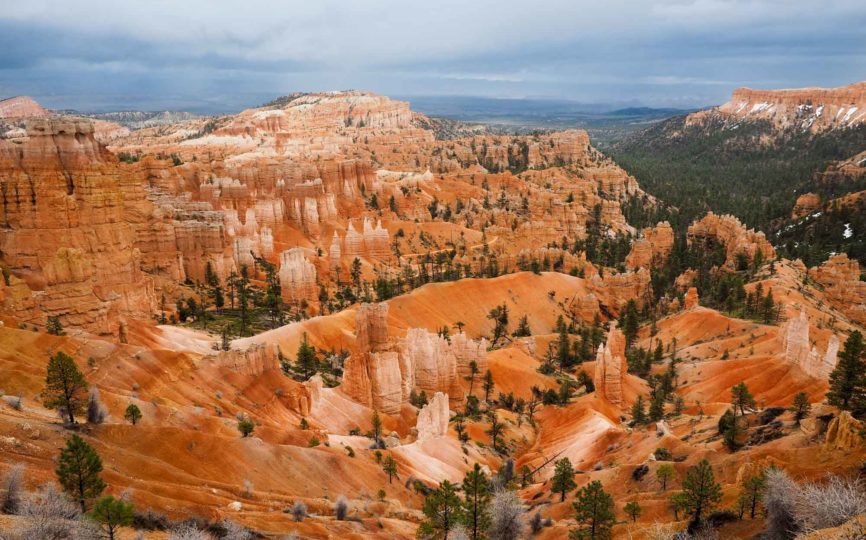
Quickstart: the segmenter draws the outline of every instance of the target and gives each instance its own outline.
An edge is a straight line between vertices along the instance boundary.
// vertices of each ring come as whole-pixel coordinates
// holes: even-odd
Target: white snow
[[[853,235],[853,231],[851,228],[850,222],[845,224],[845,229],[843,233],[843,238],[847,239],[852,237]]]
[[[771,104],[766,102],[762,102],[760,103],[754,104],[751,110],[750,109],[750,114],[752,114],[763,111],[770,108]]]
[[[842,121],[842,122],[846,122],[850,119],[853,114],[857,112],[858,108],[858,107],[854,106],[849,108],[847,112]]]
[[[816,117],[820,117],[824,109],[824,105],[822,105],[818,107],[815,113]]]

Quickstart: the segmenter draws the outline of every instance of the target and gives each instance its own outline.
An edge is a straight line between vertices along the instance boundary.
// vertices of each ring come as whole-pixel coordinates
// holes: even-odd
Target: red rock
[[[702,219],[693,223],[688,229],[688,243],[701,242],[705,243],[709,241],[724,246],[726,253],[725,265],[730,268],[736,268],[738,254],[746,254],[750,261],[754,259],[757,253],[761,252],[764,261],[770,261],[775,258],[775,251],[762,232],[757,232],[752,229],[746,229],[738,219],[730,215],[719,216],[711,212]]]

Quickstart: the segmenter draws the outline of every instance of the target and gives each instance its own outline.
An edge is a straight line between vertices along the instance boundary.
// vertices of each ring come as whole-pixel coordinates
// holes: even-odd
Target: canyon
[[[459,484],[474,466],[512,488],[527,512],[549,520],[536,537],[563,538],[575,527],[572,494],[564,503],[552,489],[556,458],[570,460],[578,487],[598,479],[616,500],[614,538],[649,538],[659,522],[684,530],[687,521],[669,511],[670,491],[681,490],[688,470],[707,458],[720,484],[719,508],[735,508],[743,479],[771,462],[798,479],[818,480],[828,473],[851,474],[866,460],[861,421],[826,399],[850,336],[866,328],[866,286],[859,261],[841,252],[812,266],[784,257],[772,237],[731,215],[707,212],[688,224],[654,218],[665,205],[578,130],[506,135],[461,130],[454,138],[437,137],[432,120],[402,102],[363,91],[295,93],[237,114],[211,117],[172,115],[130,126],[50,111],[25,96],[0,101],[0,190],[3,196],[0,298],[0,475],[23,462],[29,489],[54,479],[56,453],[73,430],[102,457],[109,492],[174,521],[197,516],[216,524],[227,518],[271,538],[293,533],[308,538],[412,538],[425,520],[425,498],[445,480]],[[731,102],[686,120],[758,118],[815,132],[861,123],[866,100],[862,83],[834,91],[736,91]],[[100,398],[106,418],[65,426],[44,403],[48,357],[66,351]],[[744,432],[731,448],[719,426],[740,382],[754,394],[754,406],[739,413]],[[764,527],[761,518],[720,523],[720,538],[752,538]],[[791,213],[799,220],[823,208],[819,194],[800,195]],[[636,417],[669,384],[652,423]],[[650,474],[668,460],[674,476],[663,489]],[[812,409],[800,419],[791,408],[800,393]],[[334,503],[347,497],[351,519],[336,518]],[[629,520],[622,505],[640,500],[642,516]],[[302,502],[310,512],[306,519],[294,520],[291,509]],[[136,423],[123,421],[131,403],[143,413]],[[19,516],[3,516],[0,527],[19,525]],[[146,539],[165,538],[166,531],[141,531]]]

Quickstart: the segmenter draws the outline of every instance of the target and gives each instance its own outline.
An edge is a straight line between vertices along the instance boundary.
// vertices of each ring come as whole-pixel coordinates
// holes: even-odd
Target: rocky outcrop
[[[417,437],[417,441],[422,442],[430,439],[447,436],[448,431],[448,427],[450,416],[449,403],[448,396],[440,392],[436,392],[428,403],[421,410],[418,415],[416,423]]]
[[[673,229],[667,221],[658,223],[654,228],[645,228],[642,232],[642,237],[637,239],[632,243],[631,250],[625,261],[626,267],[631,269],[648,268],[662,264],[666,261],[673,248],[674,240]]]
[[[821,199],[819,195],[814,193],[806,193],[798,197],[792,210],[791,219],[796,220],[811,214],[821,208]]]
[[[809,269],[809,276],[824,288],[824,294],[829,303],[853,321],[862,325],[866,325],[866,282],[860,280],[861,272],[859,263],[855,260],[849,259],[847,255],[843,253],[831,257],[820,266]]]
[[[267,371],[280,369],[279,356],[276,346],[263,344],[259,344],[242,351],[236,350],[223,351],[213,355],[205,356],[202,360],[203,365],[217,365],[248,376],[259,376]]]
[[[141,271],[141,253],[137,248],[133,212],[149,212],[141,187],[121,171],[115,159],[93,138],[93,127],[89,122],[34,118],[26,121],[26,135],[14,142],[0,138],[0,189],[3,195],[0,240],[3,264],[33,290],[40,311],[47,315],[58,315],[64,324],[102,333],[118,333],[117,323],[125,316],[148,318],[156,305],[152,280]]]
[[[428,396],[440,392],[446,395],[452,405],[456,406],[462,402],[464,395],[460,382],[461,373],[468,373],[470,361],[476,361],[482,370],[487,365],[486,354],[487,340],[473,341],[461,333],[456,335],[449,340],[423,329],[409,329],[405,337],[397,341],[391,339],[388,334],[387,319],[388,304],[362,304],[356,315],[356,351],[346,360],[341,390],[352,398],[366,405],[390,414],[398,414],[401,404],[407,402],[412,391],[424,391]]]
[[[775,250],[767,240],[763,232],[757,232],[751,229],[747,229],[736,217],[729,215],[719,216],[711,212],[702,219],[692,224],[688,229],[688,244],[700,243],[710,249],[717,245],[724,246],[726,254],[725,267],[736,268],[738,255],[745,254],[751,262],[760,251],[764,261],[769,261],[775,258]]]
[[[612,320],[606,342],[600,345],[597,352],[594,377],[595,391],[596,395],[616,406],[621,406],[623,402],[623,381],[627,371],[627,365],[625,355],[625,336],[616,326],[616,322]]]
[[[374,226],[372,219],[365,217],[362,222],[360,232],[355,228],[353,224],[349,223],[346,233],[341,242],[342,246],[339,251],[342,255],[350,258],[361,257],[382,260],[388,259],[390,255],[390,247],[389,232],[377,221]]]
[[[810,323],[805,311],[801,311],[800,315],[785,322],[779,334],[786,361],[801,368],[806,374],[819,379],[827,379],[836,366],[839,347],[839,340],[835,335],[831,336],[826,350],[823,356],[819,354],[816,347],[812,346],[809,337]]]
[[[684,297],[683,305],[683,309],[687,311],[695,308],[699,306],[698,292],[696,287],[690,287]]]
[[[864,428],[863,423],[853,418],[849,411],[842,411],[839,415],[830,422],[825,438],[825,445],[829,448],[835,450],[849,450],[862,447],[864,440],[862,436]]]
[[[280,262],[279,275],[282,299],[292,305],[296,305],[304,301],[313,302],[317,296],[317,274],[315,266],[306,258],[303,248],[294,248],[280,253]]]
[[[633,299],[637,302],[638,307],[642,307],[648,298],[651,276],[648,270],[642,268],[636,271],[612,274],[607,273],[602,276],[596,273],[586,281],[587,290],[598,302],[613,313],[617,314],[625,307],[629,300]]]
[[[717,117],[729,125],[744,120],[764,120],[772,123],[779,128],[792,128],[816,132],[832,129],[851,127],[866,122],[866,82],[860,82],[846,86],[835,88],[810,88],[775,90],[759,90],[747,88],[739,88],[734,91],[731,100],[716,108],[689,115],[687,124],[704,122]]]
[[[36,118],[49,116],[50,112],[45,109],[33,99],[27,96],[17,96],[11,98],[0,100],[0,118]]]

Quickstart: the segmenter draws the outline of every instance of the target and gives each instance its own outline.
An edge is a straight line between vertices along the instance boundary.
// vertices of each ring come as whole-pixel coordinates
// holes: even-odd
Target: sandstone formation
[[[739,88],[734,91],[730,101],[716,108],[691,114],[687,120],[687,124],[704,122],[709,118],[718,117],[729,123],[745,120],[766,120],[781,128],[793,128],[815,132],[831,129],[853,127],[866,121],[866,82],[859,82],[847,86],[835,88],[808,88],[777,90],[758,90],[747,88]]]
[[[849,411],[842,411],[837,417],[830,421],[825,438],[825,445],[829,448],[835,450],[852,450],[863,446],[863,439],[862,435],[864,427],[863,423],[853,418]]]
[[[421,442],[438,437],[443,437],[447,435],[450,416],[448,397],[444,394],[440,392],[436,392],[427,404],[421,410],[418,414],[416,425],[417,435],[417,441]]]
[[[291,304],[297,304],[303,301],[312,301],[316,298],[317,292],[316,268],[306,257],[302,248],[293,248],[280,254],[279,276],[281,288],[281,293],[283,300]]]
[[[625,261],[626,267],[631,269],[648,268],[662,264],[666,261],[673,248],[674,240],[673,229],[667,221],[658,223],[654,228],[646,228],[641,232],[642,237],[637,239],[632,243],[631,250]]]
[[[207,365],[217,365],[248,376],[258,376],[270,370],[280,370],[280,365],[276,346],[257,345],[244,350],[234,350],[224,351],[202,358],[202,364]]]
[[[779,334],[785,360],[791,364],[799,366],[804,372],[813,377],[820,379],[827,379],[837,363],[837,355],[839,348],[839,340],[835,335],[831,336],[826,350],[823,356],[819,355],[816,347],[812,346],[809,337],[810,321],[803,310],[800,315],[785,322]]]
[[[833,306],[856,323],[866,326],[866,282],[861,280],[861,270],[858,262],[848,258],[847,254],[842,253],[831,257],[820,266],[809,269],[809,277],[813,279],[823,287],[825,296]]]
[[[687,292],[684,298],[683,305],[683,310],[690,310],[698,307],[699,303],[698,292],[696,287],[690,287]]]
[[[11,98],[0,100],[0,118],[24,118],[45,117],[50,115],[50,112],[45,109],[33,99],[27,96],[17,96]]]
[[[710,249],[717,245],[724,246],[726,257],[725,265],[730,268],[736,268],[738,254],[745,254],[751,262],[760,251],[764,261],[771,261],[775,256],[775,251],[762,232],[757,232],[751,229],[747,229],[736,217],[729,215],[718,216],[710,212],[705,217],[691,225],[688,229],[688,241],[690,245],[697,242]]]
[[[600,345],[597,352],[596,359],[594,379],[596,395],[616,406],[623,406],[623,381],[627,371],[627,365],[625,355],[625,336],[616,326],[616,322],[611,320],[606,342]]]
[[[798,197],[792,210],[791,219],[799,219],[811,214],[820,209],[821,205],[821,200],[820,196],[814,193],[806,193]]]
[[[462,373],[467,373],[470,361],[476,361],[482,370],[486,367],[486,340],[473,341],[461,333],[448,340],[438,335],[419,328],[409,329],[404,338],[395,341],[389,338],[387,323],[388,304],[363,304],[356,314],[356,350],[345,363],[342,390],[355,400],[388,414],[397,414],[401,404],[407,402],[412,391],[424,392],[430,395],[440,392],[445,394],[453,407],[462,403],[464,396],[460,382]]]

